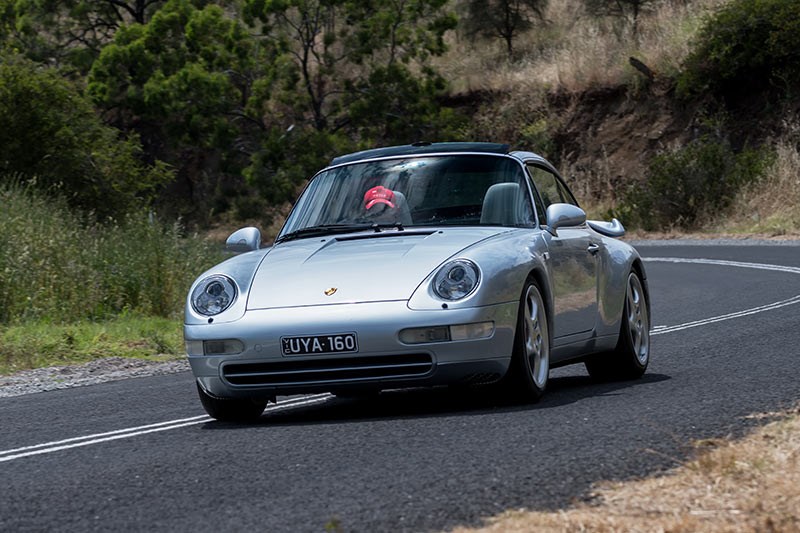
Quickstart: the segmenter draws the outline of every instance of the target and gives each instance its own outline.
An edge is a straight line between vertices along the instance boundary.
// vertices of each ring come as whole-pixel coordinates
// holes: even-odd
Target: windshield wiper
[[[275,244],[299,238],[346,233],[360,231],[373,230],[378,233],[383,229],[395,228],[399,231],[405,230],[400,222],[395,223],[390,223],[380,224],[376,223],[348,224],[328,224],[311,226],[290,232],[275,240]]]
[[[290,240],[306,237],[346,233],[371,229],[373,225],[367,224],[325,224],[323,225],[311,226],[299,229],[286,234],[275,240],[276,244]]]

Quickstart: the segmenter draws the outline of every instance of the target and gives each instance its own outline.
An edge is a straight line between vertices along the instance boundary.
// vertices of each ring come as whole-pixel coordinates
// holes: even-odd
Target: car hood
[[[423,280],[439,265],[462,250],[476,243],[509,230],[509,228],[442,228],[433,230],[391,230],[380,233],[364,233],[318,238],[309,238],[281,243],[270,250],[258,268],[250,291],[247,309],[257,309],[400,300],[408,300]]]

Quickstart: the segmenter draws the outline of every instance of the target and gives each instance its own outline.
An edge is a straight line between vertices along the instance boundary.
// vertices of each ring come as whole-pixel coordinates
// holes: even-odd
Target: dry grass
[[[741,191],[735,201],[731,211],[725,219],[712,222],[709,226],[733,233],[752,232],[779,236],[800,235],[800,169],[800,152],[797,147],[799,145],[790,138],[796,135],[792,135],[778,142],[775,147],[776,159],[772,166],[767,172],[764,180]],[[800,125],[793,129],[800,130]]]
[[[543,89],[579,92],[595,86],[611,86],[637,82],[638,76],[628,64],[628,57],[635,56],[657,72],[663,74],[674,73],[688,53],[691,40],[706,14],[730,0],[661,1],[640,17],[638,36],[634,37],[630,20],[614,18],[599,18],[588,15],[581,0],[550,1],[544,22],[538,22],[535,28],[517,40],[518,58],[510,61],[501,42],[471,41],[463,36],[452,36],[450,52],[438,61],[437,67],[450,80],[456,93],[485,90],[522,95]]]
[[[550,531],[637,532],[800,532],[800,408],[791,413],[768,413],[763,418],[782,418],[765,426],[741,441],[703,441],[696,443],[699,454],[697,458],[665,475],[626,483],[609,483],[595,488],[595,505],[585,504],[562,512],[547,512],[509,511],[489,520],[485,527],[477,530],[458,528],[455,532],[546,532]]]

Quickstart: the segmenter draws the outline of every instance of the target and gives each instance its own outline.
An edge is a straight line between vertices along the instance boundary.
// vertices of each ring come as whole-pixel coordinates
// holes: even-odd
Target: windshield
[[[535,221],[521,164],[509,158],[490,155],[449,155],[373,161],[347,165],[322,172],[313,179],[298,201],[281,233],[282,237],[308,228],[362,226],[366,229],[375,224],[381,227],[394,225],[407,226],[497,225],[506,226],[533,226]]]

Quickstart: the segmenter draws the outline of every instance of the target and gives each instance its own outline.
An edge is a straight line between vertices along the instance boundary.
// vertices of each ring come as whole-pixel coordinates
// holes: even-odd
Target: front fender
[[[648,296],[647,303],[649,312],[649,297],[644,270],[643,263],[639,254],[632,246],[622,241],[612,238],[602,237],[604,253],[599,255],[598,272],[598,311],[597,336],[615,335],[619,334],[627,286],[628,273],[635,269],[641,273],[645,292]]]
[[[443,309],[443,303],[448,308],[479,307],[519,301],[522,288],[529,275],[536,270],[545,272],[544,257],[546,246],[540,230],[526,229],[519,228],[509,231],[486,240],[469,247],[450,259],[463,258],[468,259],[477,265],[481,273],[481,278],[478,288],[467,298],[454,302],[447,302],[435,296],[431,287],[432,280],[439,268],[429,274],[416,290],[409,301],[409,308],[421,310]],[[549,285],[543,290],[550,291]]]

